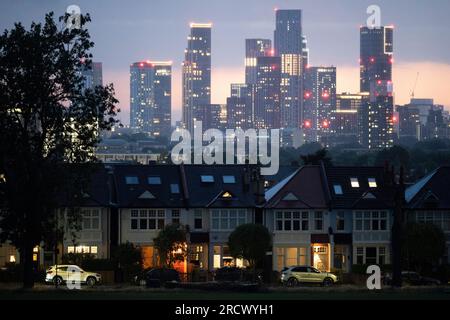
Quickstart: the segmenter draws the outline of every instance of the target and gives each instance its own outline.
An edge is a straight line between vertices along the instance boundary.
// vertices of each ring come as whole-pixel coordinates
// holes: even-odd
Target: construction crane
[[[419,72],[418,71],[416,77],[415,81],[411,94],[411,99],[414,99],[415,95],[415,91],[417,84],[419,76]]]

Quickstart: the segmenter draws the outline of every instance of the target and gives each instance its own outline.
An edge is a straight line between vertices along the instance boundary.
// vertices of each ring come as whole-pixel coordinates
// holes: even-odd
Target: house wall
[[[64,254],[68,253],[70,247],[97,247],[97,254],[93,253],[96,257],[105,259],[110,257],[109,246],[109,242],[110,232],[109,228],[110,220],[110,212],[109,208],[101,207],[84,207],[80,210],[90,210],[91,213],[94,210],[98,210],[99,214],[100,223],[98,228],[86,230],[82,227],[81,231],[73,231],[67,230],[64,237],[63,246]],[[80,225],[83,225],[82,220]]]

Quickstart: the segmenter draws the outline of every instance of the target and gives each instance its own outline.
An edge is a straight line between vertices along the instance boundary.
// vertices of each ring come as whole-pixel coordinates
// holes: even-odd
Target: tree
[[[332,160],[328,153],[327,149],[324,148],[319,150],[312,154],[301,156],[301,158],[303,165],[319,165],[322,161],[326,166],[332,165]]]
[[[21,23],[16,23],[11,30],[5,30],[0,39],[0,173],[3,177],[0,189],[1,220],[0,225],[2,241],[8,240],[19,249],[24,271],[24,288],[30,288],[34,286],[32,255],[33,247],[39,245],[56,226],[58,220],[56,215],[57,199],[62,190],[66,190],[70,187],[79,191],[83,184],[82,171],[90,166],[83,166],[76,170],[67,170],[69,164],[92,163],[96,161],[94,151],[99,139],[99,130],[108,130],[116,123],[117,101],[114,97],[114,89],[112,85],[98,86],[94,89],[83,89],[84,79],[80,70],[92,67],[90,50],[93,46],[86,25],[90,20],[89,15],[80,16],[79,28],[67,28],[68,14],[55,21],[53,13],[48,13],[43,23],[32,23],[28,31]]]
[[[125,272],[126,277],[139,271],[142,267],[142,259],[141,250],[133,244],[129,242],[126,242],[115,247],[112,252],[111,259],[115,267]]]
[[[445,252],[446,244],[445,235],[441,229],[433,224],[429,223],[411,223],[406,224],[406,229],[404,233],[402,244],[404,257],[404,264],[406,268],[412,268],[419,272],[438,263],[440,258],[442,258]]]
[[[235,258],[242,258],[247,260],[254,272],[254,277],[256,277],[256,264],[265,258],[266,253],[271,247],[271,237],[270,233],[266,227],[260,224],[245,224],[237,227],[229,236],[228,244],[231,255]]]
[[[181,225],[177,224],[171,224],[166,226],[161,230],[156,238],[154,238],[154,245],[158,252],[160,258],[160,262],[163,267],[171,267],[175,261],[180,261],[184,260],[186,253],[186,230]]]

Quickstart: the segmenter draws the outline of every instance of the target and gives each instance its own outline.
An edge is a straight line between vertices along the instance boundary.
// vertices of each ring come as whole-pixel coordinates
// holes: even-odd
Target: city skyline
[[[114,83],[122,111],[120,118],[124,124],[128,124],[129,114],[129,66],[131,62],[147,60],[174,60],[173,79],[172,122],[181,119],[181,64],[190,22],[213,22],[212,63],[212,103],[225,104],[231,83],[244,83],[245,38],[265,38],[272,39],[275,20],[274,9],[301,9],[303,13],[303,28],[308,40],[312,65],[337,66],[337,92],[357,92],[359,85],[358,51],[359,43],[359,27],[367,18],[365,10],[372,1],[327,1],[327,6],[318,6],[310,1],[270,1],[262,2],[248,1],[241,4],[243,10],[233,10],[234,5],[212,4],[205,10],[200,10],[205,1],[195,1],[187,3],[179,3],[174,7],[170,0],[166,4],[156,0],[150,4],[142,2],[140,12],[134,18],[129,11],[112,2],[105,8],[83,1],[77,3],[84,12],[89,12],[93,20],[89,27],[92,38],[95,43],[94,60],[103,63],[104,83]],[[385,1],[377,1],[382,11],[382,25],[395,24],[396,57],[393,78],[397,105],[408,103],[417,71],[421,75],[414,95],[419,98],[431,98],[448,109],[450,105],[450,96],[447,84],[450,80],[450,58],[448,54],[450,45],[441,39],[441,34],[450,28],[449,22],[445,20],[445,13],[450,7],[448,2],[436,1],[433,6],[427,6],[426,1],[418,1],[411,5],[409,1],[398,1],[392,3]],[[66,1],[59,2],[43,1],[39,5],[27,1],[19,3],[1,3],[1,29],[11,27],[12,23],[20,20],[28,29],[30,21],[40,19],[41,13],[53,10],[57,16],[64,11],[70,3]],[[166,41],[161,41],[161,25],[167,27]],[[161,15],[157,13],[166,6],[171,6],[171,11]],[[8,12],[20,12],[19,16],[10,14]],[[143,36],[148,37],[148,41],[142,41]],[[120,20],[113,18],[120,13]]]

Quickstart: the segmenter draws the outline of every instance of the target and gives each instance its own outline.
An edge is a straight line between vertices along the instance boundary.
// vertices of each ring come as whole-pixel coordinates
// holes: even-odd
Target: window
[[[387,231],[388,228],[387,223],[387,211],[372,211],[374,212],[367,211],[363,212],[358,210],[355,214],[355,218],[354,229],[357,231]]]
[[[67,248],[67,252],[70,253],[85,253],[92,254],[96,255],[98,252],[98,247],[96,246],[92,246],[81,245],[77,246],[68,246]]]
[[[200,209],[196,209],[194,212],[194,229],[201,229],[203,228],[202,219],[202,211]]]
[[[176,209],[172,210],[171,214],[172,218],[172,224],[180,224],[180,210]]]
[[[364,248],[362,247],[358,247],[356,248],[357,264],[361,265],[364,264]]]
[[[213,249],[213,268],[216,269],[221,267],[221,247],[219,246],[214,246]]]
[[[82,229],[85,230],[99,230],[100,228],[100,215],[99,210],[95,209],[91,210],[83,210],[82,215]]]
[[[375,247],[366,247],[365,264],[377,264],[377,248]]]
[[[378,260],[379,265],[385,265],[386,263],[386,248],[384,247],[379,247],[378,250]]]
[[[293,266],[297,265],[297,259],[298,253],[297,248],[286,248],[286,266]]]
[[[354,188],[359,188],[359,182],[357,178],[350,178],[351,183],[351,187]]]
[[[246,210],[242,209],[216,209],[212,211],[212,230],[233,230],[238,226],[246,223],[247,218],[246,215]]]
[[[201,178],[201,182],[206,183],[214,183],[214,177],[211,175],[202,175]]]
[[[345,213],[342,211],[338,211],[336,217],[336,228],[338,231],[342,231],[345,230]]]
[[[375,178],[368,178],[368,183],[370,188],[377,188],[377,183]]]
[[[223,183],[226,184],[232,184],[236,183],[236,181],[235,176],[230,175],[226,175],[224,176],[223,177]]]
[[[302,224],[302,230],[305,231],[309,230],[309,212],[302,212],[301,222]]]
[[[297,211],[292,212],[290,211],[280,211],[275,213],[275,227],[277,231],[295,231],[306,230],[304,229],[303,228],[303,214],[305,213],[301,213]]]
[[[143,209],[139,210],[131,210],[131,230],[159,230],[164,228],[165,222],[165,212],[162,208],[157,210],[153,209],[149,210]]]
[[[135,185],[139,184],[139,181],[137,176],[126,176],[125,179],[127,185]]]
[[[172,194],[179,194],[180,192],[179,184],[170,184],[170,190]]]
[[[334,185],[334,193],[337,195],[342,195],[343,193],[342,186],[340,185]]]
[[[148,184],[151,185],[161,185],[161,180],[160,176],[149,176],[148,179]]]
[[[321,212],[315,212],[314,215],[314,224],[315,230],[323,230],[323,213]]]

